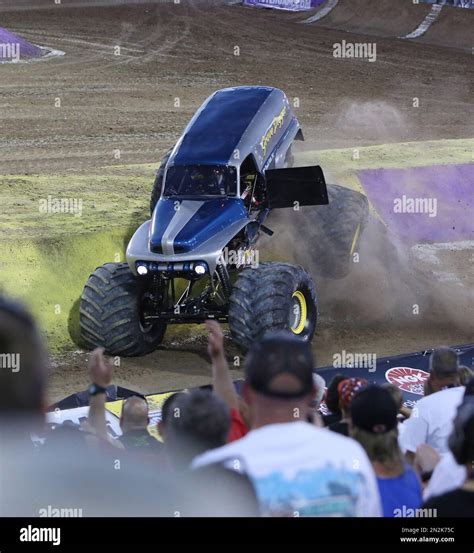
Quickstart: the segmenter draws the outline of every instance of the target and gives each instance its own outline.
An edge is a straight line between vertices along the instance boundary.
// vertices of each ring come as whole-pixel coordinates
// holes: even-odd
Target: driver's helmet
[[[225,178],[224,169],[219,168],[215,168],[217,169],[214,169],[214,185],[217,189],[220,194],[225,194]]]

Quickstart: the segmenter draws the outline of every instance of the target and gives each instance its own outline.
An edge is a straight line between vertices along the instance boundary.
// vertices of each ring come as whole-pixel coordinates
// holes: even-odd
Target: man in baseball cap
[[[349,407],[351,421],[352,425],[365,431],[374,434],[380,434],[389,432],[397,427],[398,422],[397,418],[398,410],[394,400],[388,391],[381,387],[373,385],[369,385],[362,389],[353,397]]]
[[[250,410],[251,430],[247,435],[225,446],[208,452],[196,458],[193,463],[195,468],[215,463],[224,463],[227,467],[244,472],[249,475],[256,489],[262,514],[272,516],[331,516],[378,516],[380,512],[380,501],[374,474],[366,455],[356,442],[308,422],[314,408],[315,390],[313,375],[313,360],[310,344],[290,333],[276,333],[268,335],[251,347],[246,360],[246,377],[243,393]],[[349,485],[348,493],[335,502],[330,489],[339,484],[343,487]]]
[[[459,357],[456,351],[451,348],[445,346],[441,346],[433,350],[430,357],[430,375],[425,384],[424,396],[435,393],[444,389],[460,386],[460,382],[461,376],[459,364]]]
[[[250,350],[246,359],[246,386],[252,393],[269,398],[275,398],[283,400],[296,400],[314,395],[315,390],[313,376],[313,359],[310,344],[286,332],[272,334],[265,338]]]

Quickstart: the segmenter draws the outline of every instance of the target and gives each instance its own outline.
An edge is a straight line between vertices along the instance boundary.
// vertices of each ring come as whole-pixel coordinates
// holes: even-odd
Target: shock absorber
[[[162,277],[157,273],[155,273],[152,278],[153,278],[151,287],[152,293],[153,308],[157,309],[162,306],[163,294],[163,287],[164,289]]]
[[[225,297],[225,300],[229,299],[232,290],[232,286],[228,272],[226,266],[220,263],[216,267],[216,271],[218,278],[220,285],[221,283],[223,293]]]

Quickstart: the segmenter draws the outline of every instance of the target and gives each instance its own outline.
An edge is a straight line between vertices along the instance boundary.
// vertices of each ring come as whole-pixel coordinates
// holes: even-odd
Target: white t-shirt
[[[403,423],[404,429],[402,436],[400,438],[401,447],[403,451],[416,452],[418,446],[424,443],[429,445],[435,449],[440,455],[444,455],[448,450],[447,440],[453,428],[453,421],[456,414],[457,408],[462,401],[466,389],[462,386],[450,388],[429,395],[419,400],[416,404],[410,417]]]
[[[268,425],[252,431],[243,438],[197,457],[192,464],[193,468],[218,462],[248,475],[254,484],[263,515],[280,516],[381,516],[381,504],[375,475],[366,453],[356,441],[338,434],[302,421]]]
[[[433,497],[446,493],[462,486],[467,477],[467,472],[466,467],[457,463],[452,453],[448,451],[441,459],[436,466],[427,486],[424,491],[423,496],[425,501]]]

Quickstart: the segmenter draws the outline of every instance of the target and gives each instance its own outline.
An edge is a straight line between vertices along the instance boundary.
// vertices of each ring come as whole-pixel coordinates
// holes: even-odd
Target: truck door
[[[300,206],[307,206],[322,205],[329,204],[326,184],[323,172],[320,166],[275,169],[267,170],[265,174],[267,189],[267,202],[270,209]]]

